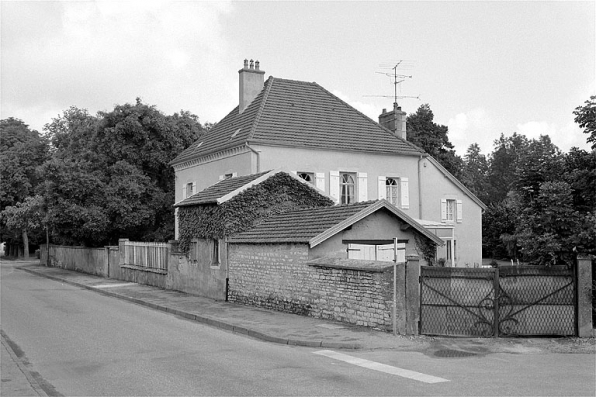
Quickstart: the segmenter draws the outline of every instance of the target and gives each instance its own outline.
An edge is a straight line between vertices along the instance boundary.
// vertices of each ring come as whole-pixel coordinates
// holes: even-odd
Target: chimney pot
[[[262,90],[264,86],[264,77],[265,71],[259,70],[260,66],[259,61],[256,61],[256,69],[255,66],[255,62],[251,59],[249,65],[249,61],[245,59],[244,62],[244,68],[239,71],[239,113],[243,113],[243,112],[257,96]]]
[[[259,70],[259,66],[260,64],[258,60],[256,60],[255,65],[255,69],[258,70]]]

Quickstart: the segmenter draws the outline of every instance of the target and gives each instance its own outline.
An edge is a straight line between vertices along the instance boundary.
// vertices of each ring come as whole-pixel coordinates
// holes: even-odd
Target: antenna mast
[[[416,96],[407,96],[398,95],[398,91],[397,89],[399,84],[407,79],[413,77],[410,75],[398,74],[397,70],[400,65],[406,61],[404,60],[398,60],[395,64],[387,65],[379,65],[383,68],[387,68],[393,71],[389,73],[385,72],[374,72],[376,73],[385,75],[389,77],[391,81],[394,86],[394,93],[393,97],[394,101],[394,106],[397,106],[397,99],[410,98],[420,99],[420,95]],[[382,97],[389,98],[392,96],[382,95],[363,95],[366,97]]]

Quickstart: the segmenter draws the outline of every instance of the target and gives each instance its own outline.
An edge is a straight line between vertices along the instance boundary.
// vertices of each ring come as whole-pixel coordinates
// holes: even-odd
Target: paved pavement
[[[441,338],[421,336],[395,336],[391,333],[373,330],[363,327],[263,309],[200,297],[180,292],[90,275],[58,268],[41,266],[38,262],[25,262],[17,268],[34,274],[156,309],[225,330],[246,335],[269,342],[302,346],[341,349],[385,349],[415,351],[437,350],[446,348],[474,352],[482,351],[486,354],[498,352],[525,353],[560,352],[575,353],[595,353],[594,338],[583,340],[575,338]]]

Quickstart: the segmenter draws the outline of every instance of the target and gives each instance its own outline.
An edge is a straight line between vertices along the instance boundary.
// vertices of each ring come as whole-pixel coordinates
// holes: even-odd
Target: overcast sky
[[[545,133],[565,152],[572,146],[588,149],[586,136],[573,121],[572,111],[596,92],[595,2],[464,2],[458,1],[424,2],[266,2],[142,1],[111,2],[1,1],[1,118],[17,117],[42,133],[43,126],[72,105],[92,112],[113,110],[115,104],[134,103],[136,96],[168,114],[183,110],[192,111],[203,122],[217,122],[238,104],[238,72],[245,58],[259,60],[266,76],[316,82],[375,120],[384,108],[391,109],[393,98],[393,87],[386,67],[403,60],[397,72],[412,77],[399,84],[399,96],[421,96],[397,100],[405,111],[412,114],[422,103],[429,103],[437,123],[449,126],[449,138],[462,156],[471,143],[479,143],[484,154],[492,152],[494,139],[517,132],[534,139]]]

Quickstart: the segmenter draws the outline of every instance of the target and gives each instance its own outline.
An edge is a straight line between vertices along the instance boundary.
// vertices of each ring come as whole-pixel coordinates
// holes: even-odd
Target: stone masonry
[[[305,244],[229,244],[229,284],[228,297],[230,301],[282,311],[355,324],[374,328],[389,329],[392,323],[391,318],[393,274],[391,268],[360,269],[339,268],[307,264],[309,247]]]

